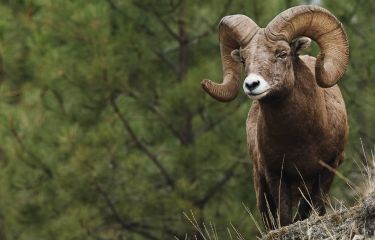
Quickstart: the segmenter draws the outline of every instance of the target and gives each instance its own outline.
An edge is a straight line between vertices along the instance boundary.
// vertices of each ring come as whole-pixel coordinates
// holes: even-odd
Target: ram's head
[[[317,84],[321,87],[330,87],[336,84],[345,71],[348,63],[349,53],[348,41],[341,23],[328,11],[318,6],[309,5],[290,8],[277,16],[264,28],[260,28],[249,18],[243,15],[233,15],[224,17],[219,24],[219,37],[224,79],[222,84],[218,84],[206,79],[202,81],[203,88],[214,98],[220,101],[230,101],[235,98],[238,93],[241,83],[240,75],[243,68],[246,74],[243,86],[245,93],[254,99],[261,99],[267,96],[282,95],[291,89],[294,83],[293,62],[299,51],[310,44],[310,38],[317,42],[321,51],[317,58],[315,69],[315,76]]]

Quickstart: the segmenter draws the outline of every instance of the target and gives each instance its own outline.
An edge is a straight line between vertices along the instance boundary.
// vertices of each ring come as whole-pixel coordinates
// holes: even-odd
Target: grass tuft
[[[299,189],[301,195],[310,206],[312,210],[311,218],[296,223],[289,226],[280,228],[279,223],[279,219],[274,219],[270,213],[271,219],[271,224],[278,229],[269,231],[270,226],[266,226],[264,230],[251,211],[249,207],[242,203],[245,210],[249,215],[252,221],[256,227],[260,235],[257,239],[289,239],[295,235],[308,237],[302,239],[314,239],[315,234],[317,227],[321,229],[321,235],[327,236],[324,239],[336,239],[336,233],[334,228],[342,229],[346,221],[355,219],[350,212],[355,211],[362,202],[363,198],[375,192],[375,147],[367,154],[362,143],[363,159],[362,161],[353,160],[360,171],[362,178],[361,184],[356,184],[351,180],[335,169],[322,162],[320,164],[331,171],[340,179],[344,181],[353,192],[357,205],[353,209],[346,206],[345,202],[334,197],[326,198],[326,204],[332,212],[322,217],[318,216],[318,212],[311,202],[311,198],[305,182],[300,173],[307,195],[303,189]],[[196,233],[192,239],[215,240],[219,240],[219,238],[215,225],[211,223],[207,227],[205,223],[199,224],[191,210],[190,216],[184,212],[185,217],[195,229]],[[245,238],[231,222],[229,227],[227,227],[227,237],[223,239],[236,240],[245,240]],[[365,237],[365,235],[358,234],[358,229],[354,223],[346,227],[347,239],[352,239],[353,237]],[[292,235],[282,235],[293,225],[299,230],[293,232]],[[184,240],[189,240],[188,235],[186,235]],[[253,235],[246,239],[254,239]],[[331,221],[325,222],[325,218]],[[267,201],[269,213],[270,208]],[[262,223],[264,227],[265,222]],[[181,240],[176,237],[177,240]]]

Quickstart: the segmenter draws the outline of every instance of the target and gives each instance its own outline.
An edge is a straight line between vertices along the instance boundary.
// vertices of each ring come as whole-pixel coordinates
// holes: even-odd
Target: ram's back
[[[348,135],[348,129],[347,116],[346,109],[343,97],[340,90],[339,86],[337,84],[329,88],[321,88],[324,93],[326,109],[327,110],[328,124],[329,127],[326,128],[330,135],[335,136],[335,141],[332,142],[332,147],[336,147],[339,152],[343,151]],[[303,61],[309,68],[311,72],[315,78],[315,70],[316,58],[308,55],[299,56]]]

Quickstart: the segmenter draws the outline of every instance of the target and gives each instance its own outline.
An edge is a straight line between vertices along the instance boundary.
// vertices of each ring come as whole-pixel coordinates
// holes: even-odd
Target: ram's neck
[[[305,140],[318,134],[322,134],[327,123],[327,117],[324,96],[324,91],[318,87],[314,79],[314,75],[309,68],[303,61],[299,60],[295,68],[295,85],[292,92],[286,97],[281,100],[267,103],[260,103],[263,130],[272,135],[273,138],[284,138],[288,136],[288,139],[299,140],[297,139]]]

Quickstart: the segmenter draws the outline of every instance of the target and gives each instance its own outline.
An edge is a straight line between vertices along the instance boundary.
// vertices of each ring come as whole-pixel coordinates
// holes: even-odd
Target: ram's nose
[[[247,90],[248,89],[250,92],[257,88],[260,85],[260,81],[256,79],[252,79],[251,81],[245,82],[245,86]]]
[[[254,99],[259,99],[266,95],[271,87],[268,83],[263,77],[259,75],[254,73],[250,73],[245,79],[243,85],[244,92],[251,98]]]

